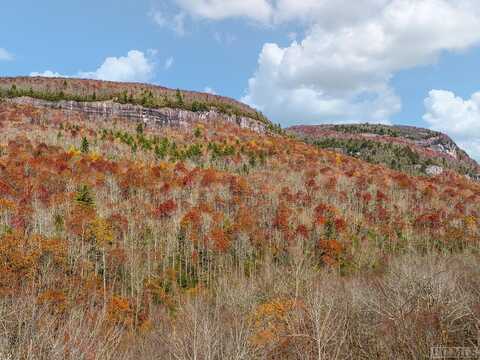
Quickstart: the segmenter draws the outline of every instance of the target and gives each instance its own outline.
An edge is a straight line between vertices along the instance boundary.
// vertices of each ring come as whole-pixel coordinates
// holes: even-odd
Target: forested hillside
[[[414,176],[272,132],[263,134],[222,121],[198,121],[190,127],[150,126],[123,118],[94,119],[82,113],[20,105],[2,100],[0,110],[0,358],[39,359],[373,359],[429,357],[431,344],[477,345],[480,313],[478,245],[480,238],[480,184],[448,169],[438,176]],[[100,83],[95,96],[105,96],[105,85]],[[50,85],[57,90],[63,81],[55,80]]]
[[[321,148],[336,150],[374,164],[382,164],[392,169],[406,172],[413,175],[432,174],[436,175],[445,169],[452,170],[473,179],[480,179],[480,166],[463,150],[445,134],[426,129],[409,126],[394,126],[367,124],[353,124],[349,125],[339,125],[295,126],[287,130],[298,137]]]

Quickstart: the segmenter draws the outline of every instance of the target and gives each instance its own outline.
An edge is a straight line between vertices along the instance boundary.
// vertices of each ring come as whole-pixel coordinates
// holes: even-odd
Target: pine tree
[[[92,195],[91,195],[89,187],[86,185],[81,185],[77,191],[76,198],[75,196],[75,201],[81,205],[91,207],[95,206],[94,205],[94,200]]]
[[[89,152],[89,143],[86,137],[83,137],[82,139],[81,148],[81,152],[85,154]]]
[[[139,123],[136,128],[137,135],[138,134],[140,135],[144,133],[144,125],[143,123]]]
[[[177,104],[179,107],[183,107],[184,106],[184,102],[182,94],[180,90],[178,88],[176,91]]]

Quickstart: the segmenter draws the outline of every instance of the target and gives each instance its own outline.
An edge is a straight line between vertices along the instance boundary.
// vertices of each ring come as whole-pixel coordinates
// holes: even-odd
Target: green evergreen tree
[[[194,132],[194,136],[197,138],[201,137],[202,135],[201,129],[197,127]]]
[[[75,201],[81,205],[91,207],[95,206],[94,205],[94,200],[89,188],[87,185],[81,185],[78,189],[75,197]]]
[[[85,154],[89,152],[89,143],[86,137],[84,137],[82,138],[81,149],[80,147],[81,152]]]
[[[142,135],[144,132],[144,125],[143,123],[139,123],[136,128],[136,133],[140,135]]]
[[[181,92],[178,88],[176,91],[177,104],[179,107],[183,107],[184,105],[184,100]]]

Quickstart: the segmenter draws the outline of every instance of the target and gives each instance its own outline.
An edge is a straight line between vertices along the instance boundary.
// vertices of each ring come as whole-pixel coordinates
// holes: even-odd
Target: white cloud
[[[422,118],[430,125],[431,129],[443,132],[448,134],[463,148],[472,156],[480,161],[480,92],[474,93],[471,98],[466,100],[457,96],[453,92],[442,90],[431,90],[425,101],[426,114]]]
[[[79,72],[75,75],[72,76],[59,74],[60,73],[49,70],[42,72],[32,72],[29,76],[60,77],[77,77],[91,79],[130,82],[147,82],[153,77],[156,64],[151,58],[156,54],[156,50],[149,50],[146,56],[142,51],[132,50],[127,53],[127,56],[119,57],[108,57],[97,70],[88,72]]]
[[[239,17],[247,18],[261,23],[270,24],[275,24],[297,20],[321,23],[325,26],[329,26],[333,24],[337,25],[341,23],[346,23],[350,24],[358,19],[373,15],[392,0],[358,0],[354,1],[348,0],[239,0],[175,0],[176,4],[185,12],[194,17],[216,20]]]
[[[271,1],[272,11],[272,16],[271,21],[278,23],[298,20],[320,24],[326,28],[336,27],[344,25],[351,25],[361,20],[372,17],[378,14],[392,0],[358,0],[354,1],[348,0],[304,0],[300,1],[296,0],[277,0]]]
[[[269,0],[176,0],[176,3],[186,12],[192,15],[192,16],[214,20],[220,20],[235,17],[244,17],[253,19],[257,21],[268,22],[272,14],[272,7]]]
[[[207,86],[207,87],[204,88],[204,92],[209,94],[216,95],[217,95],[217,92],[212,88]]]
[[[161,27],[168,28],[175,32],[179,36],[184,36],[186,32],[185,27],[185,19],[186,15],[183,11],[173,15],[164,13],[164,11],[156,10],[149,13],[150,16],[156,24]]]
[[[308,122],[312,123],[361,121],[384,122],[401,109],[401,102],[390,85],[390,80],[397,71],[434,62],[443,51],[455,51],[469,48],[480,41],[480,15],[474,0],[389,0],[362,0],[363,8],[356,6],[344,8],[353,13],[340,18],[338,24],[319,22],[310,26],[302,42],[293,42],[287,48],[274,44],[265,44],[259,57],[257,71],[248,83],[247,93],[243,100],[265,112],[273,121],[288,124],[299,122]],[[276,5],[284,9],[297,10],[297,15],[290,13],[290,18],[306,14],[308,9],[327,7],[332,1],[318,1],[295,2],[295,8],[293,0],[279,0]]]
[[[0,48],[0,61],[10,61],[14,59],[14,56],[9,52],[5,49],[4,48]]]
[[[170,57],[166,59],[164,64],[164,68],[165,70],[169,70],[173,65],[174,63],[174,58],[172,57]]]
[[[35,77],[69,77],[56,72],[54,72],[50,70],[47,70],[43,72],[34,72],[30,73],[30,76]]]
[[[291,36],[291,46],[283,47],[274,43],[265,44],[259,57],[257,70],[248,83],[247,92],[243,100],[261,109],[274,120],[286,124],[298,121],[304,122],[359,121],[386,122],[390,116],[401,109],[401,101],[390,84],[390,80],[398,71],[432,63],[445,51],[460,51],[476,45],[480,40],[480,9],[476,0],[257,0],[174,0],[182,13],[188,14],[193,18],[220,20],[231,18],[245,18],[270,26],[293,23],[303,26],[306,31],[303,40],[296,41],[299,35]],[[221,41],[220,35],[216,34],[214,39]]]
[[[348,77],[354,75],[346,69],[327,69],[327,64],[319,64],[319,60],[312,58],[307,58],[308,54],[301,54],[299,58],[289,60],[289,51],[298,45],[293,44],[293,48],[283,49],[275,44],[266,44],[261,53],[257,72],[249,81],[248,93],[242,100],[266,113],[276,122],[280,122],[284,125],[290,125],[298,122],[315,124],[322,121],[331,122],[354,122],[365,121],[386,123],[391,114],[400,110],[400,100],[386,84],[380,81],[367,87],[367,82],[357,90],[351,88],[353,80]],[[300,65],[297,71],[305,71],[305,74],[296,73],[297,69],[287,69],[285,62]],[[305,68],[310,60],[313,67],[310,72]],[[318,69],[314,68],[317,62]],[[337,73],[328,73],[332,71]]]
[[[91,79],[117,81],[122,81],[145,82],[151,79],[153,75],[155,65],[143,52],[136,50],[132,50],[128,52],[127,56],[119,57],[107,57],[104,62],[96,71],[90,72],[80,72],[78,76]]]

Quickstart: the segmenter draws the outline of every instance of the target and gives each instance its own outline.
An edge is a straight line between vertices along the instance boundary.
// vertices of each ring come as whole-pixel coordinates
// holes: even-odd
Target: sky
[[[203,91],[225,95],[247,103],[263,112],[274,122],[282,125],[362,122],[413,125],[445,132],[474,157],[480,161],[480,0],[96,0],[15,0],[0,3],[0,76],[32,75],[77,77],[119,81],[147,82],[175,88]]]

